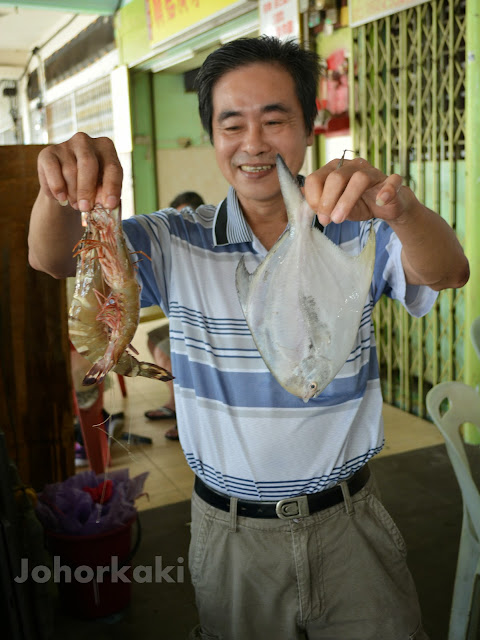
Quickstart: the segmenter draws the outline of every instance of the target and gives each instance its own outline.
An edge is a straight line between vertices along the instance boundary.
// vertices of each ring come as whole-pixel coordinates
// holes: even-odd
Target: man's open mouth
[[[256,166],[248,165],[240,165],[241,170],[246,172],[255,173],[269,170],[275,167],[275,165],[269,164],[267,165]]]

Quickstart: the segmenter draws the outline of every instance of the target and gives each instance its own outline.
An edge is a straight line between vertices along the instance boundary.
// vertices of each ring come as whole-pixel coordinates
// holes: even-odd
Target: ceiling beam
[[[0,80],[18,80],[19,76],[20,76],[23,69],[22,67],[14,66],[6,66],[0,62]]]
[[[47,9],[61,11],[65,11],[71,13],[79,13],[101,15],[112,15],[118,9],[130,0],[23,0],[21,3],[21,8],[38,9]],[[18,0],[16,2],[0,0],[0,6],[14,7],[19,6]]]
[[[7,66],[24,67],[29,57],[31,51],[25,50],[18,50],[4,49],[0,48],[0,65]]]

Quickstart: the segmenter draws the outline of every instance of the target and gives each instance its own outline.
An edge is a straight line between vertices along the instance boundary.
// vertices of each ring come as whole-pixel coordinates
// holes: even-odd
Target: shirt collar
[[[224,245],[253,241],[253,234],[245,219],[234,188],[230,185],[227,198],[218,205],[215,215],[213,226],[213,242],[214,246],[226,246]],[[305,179],[301,174],[297,179],[300,186],[303,186]],[[315,216],[315,225],[322,230],[324,229]]]
[[[217,208],[214,220],[213,229],[213,240],[214,246],[222,246],[230,244],[245,242],[252,242],[253,235],[244,217],[241,207],[234,189],[230,186],[228,193],[227,198],[221,202]]]

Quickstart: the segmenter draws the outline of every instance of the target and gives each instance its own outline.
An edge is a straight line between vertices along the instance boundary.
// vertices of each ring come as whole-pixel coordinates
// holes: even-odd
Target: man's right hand
[[[90,211],[96,203],[100,203],[107,208],[112,209],[119,205],[121,192],[123,173],[113,142],[106,137],[92,138],[84,133],[76,133],[72,138],[62,143],[48,146],[40,152],[38,159],[38,172],[41,189],[46,196],[57,201],[64,206],[68,204],[78,211]]]
[[[48,146],[38,154],[38,172],[40,184],[40,190],[32,211],[29,230],[29,262],[32,267],[58,278],[74,275],[76,262],[71,251],[81,237],[83,232],[79,211],[90,211],[97,202],[110,209],[119,206],[123,174],[113,142],[107,138],[92,138],[84,133],[77,133],[69,140],[60,144]]]

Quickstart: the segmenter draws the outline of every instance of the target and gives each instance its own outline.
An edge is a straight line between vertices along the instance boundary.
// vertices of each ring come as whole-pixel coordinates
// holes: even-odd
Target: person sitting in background
[[[156,364],[171,371],[169,328],[167,321],[164,324],[154,329],[148,333],[148,348]],[[146,411],[144,415],[151,420],[159,420],[176,418],[173,381],[166,382],[169,391],[169,395],[168,399],[163,406],[157,409]],[[193,191],[187,191],[179,194],[172,200],[169,206],[180,211],[186,208],[190,208],[195,210],[204,203],[202,197],[197,193]],[[176,423],[175,425],[165,432],[165,437],[170,440],[179,440],[178,427]]]
[[[172,208],[177,209],[177,211],[181,211],[185,208],[190,208],[196,210],[200,206],[204,204],[203,198],[197,193],[193,191],[187,191],[179,194],[173,199],[169,205]]]

